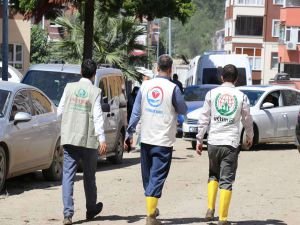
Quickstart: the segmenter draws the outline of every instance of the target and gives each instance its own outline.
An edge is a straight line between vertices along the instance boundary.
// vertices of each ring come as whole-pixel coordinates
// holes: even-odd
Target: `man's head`
[[[91,80],[93,80],[94,77],[96,73],[97,67],[96,62],[91,59],[87,59],[83,61],[81,67],[81,73],[82,77],[87,78]]]
[[[178,76],[175,72],[175,74],[173,74],[173,80],[178,80]]]
[[[158,71],[160,74],[161,75],[166,75],[171,76],[172,71],[172,67],[173,61],[171,57],[169,55],[165,54],[160,56],[157,63],[158,63]]]
[[[238,76],[238,72],[237,68],[233,65],[231,64],[227,64],[229,65],[224,66],[222,73],[222,78],[224,82],[226,82],[235,83],[237,80]]]

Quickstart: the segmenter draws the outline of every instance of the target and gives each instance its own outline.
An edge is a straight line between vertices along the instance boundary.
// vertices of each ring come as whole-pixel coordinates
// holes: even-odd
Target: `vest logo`
[[[215,101],[215,106],[217,111],[223,116],[230,116],[236,112],[238,103],[236,95],[224,94],[219,93],[216,98]]]
[[[158,107],[162,104],[164,95],[163,91],[161,87],[155,86],[157,87],[154,87],[148,91],[147,96],[147,100],[150,106],[154,107]]]
[[[87,91],[83,89],[80,89],[76,91],[75,94],[77,97],[83,98],[87,98],[88,96],[88,95]]]

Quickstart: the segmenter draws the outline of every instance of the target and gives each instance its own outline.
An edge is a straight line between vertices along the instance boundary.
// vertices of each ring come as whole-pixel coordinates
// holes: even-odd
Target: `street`
[[[297,171],[300,171],[300,154],[294,145],[278,145],[274,144],[257,146],[257,151],[240,152],[239,163],[236,181],[234,187],[232,201],[229,212],[229,220],[238,225],[300,225],[300,177]],[[85,200],[82,179],[82,173],[77,174],[74,193],[75,205],[75,214],[73,218],[74,224],[86,224],[117,225],[132,224],[141,225],[145,224],[145,203],[140,172],[139,152],[124,154],[124,163],[116,166],[106,162],[100,162],[98,166],[97,178],[98,192],[98,199],[104,202],[104,208],[100,216],[89,222],[85,222]],[[208,173],[208,156],[205,150],[200,158],[190,147],[191,143],[177,139],[170,173],[164,188],[163,195],[159,202],[160,218],[163,224],[217,224],[217,220],[212,223],[203,222],[206,210],[206,189]],[[62,224],[63,215],[62,211],[61,188],[60,183],[47,182],[42,178],[41,171],[36,173],[14,178],[7,181],[6,193],[0,196],[0,225],[10,225],[37,224],[41,225],[52,224]]]

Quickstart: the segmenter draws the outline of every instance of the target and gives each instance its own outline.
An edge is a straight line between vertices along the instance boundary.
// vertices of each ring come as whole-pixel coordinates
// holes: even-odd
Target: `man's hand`
[[[129,138],[125,140],[124,143],[124,150],[127,152],[129,152],[130,149],[132,144],[133,144],[133,138]]]
[[[202,147],[203,145],[198,142],[197,141],[196,150],[196,151],[198,155],[202,155]]]
[[[99,146],[98,151],[101,156],[106,154],[107,150],[107,146],[106,142],[100,142]]]
[[[246,144],[247,148],[249,148],[250,149],[253,143],[253,140],[252,139],[248,139],[247,137]]]

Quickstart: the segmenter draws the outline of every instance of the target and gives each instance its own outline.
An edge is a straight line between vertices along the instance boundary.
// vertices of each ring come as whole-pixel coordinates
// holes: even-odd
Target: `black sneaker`
[[[86,219],[89,220],[93,219],[95,216],[101,212],[103,207],[103,204],[104,203],[100,202],[96,204],[96,206],[95,210],[89,211],[86,212]]]
[[[72,225],[72,218],[70,217],[65,217],[63,221],[63,225]]]

